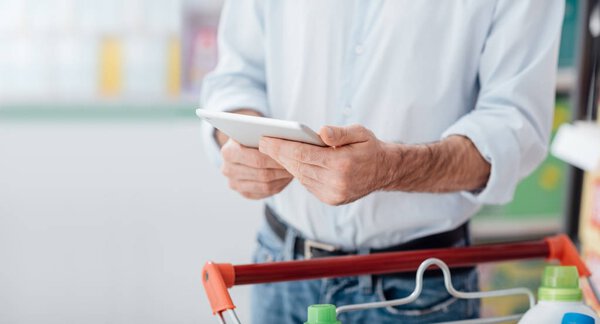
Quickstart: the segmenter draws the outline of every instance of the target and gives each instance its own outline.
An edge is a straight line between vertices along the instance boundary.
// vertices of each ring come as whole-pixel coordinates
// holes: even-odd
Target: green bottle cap
[[[577,268],[574,266],[547,266],[544,271],[542,280],[542,284],[538,291],[538,297],[540,301],[563,301],[567,302],[572,301],[582,301],[583,298],[581,289],[579,287],[579,276]]]
[[[304,324],[341,324],[341,322],[336,320],[336,308],[334,305],[325,304],[321,305],[313,305],[308,308],[308,321]]]

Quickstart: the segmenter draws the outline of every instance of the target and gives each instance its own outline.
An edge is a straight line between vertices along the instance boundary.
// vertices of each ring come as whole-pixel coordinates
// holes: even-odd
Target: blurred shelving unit
[[[485,206],[473,220],[473,234],[476,241],[489,241],[525,239],[540,237],[559,232],[563,230],[565,210],[567,209],[567,193],[570,175],[569,168],[565,163],[549,155],[544,162],[529,176],[519,184],[513,202],[503,206]],[[576,0],[566,0],[565,13],[563,24],[556,89],[556,103],[552,137],[560,125],[572,121],[571,96],[576,84],[576,52],[579,29],[580,1]]]
[[[197,106],[202,77],[216,65],[216,29],[222,0],[128,0],[124,1],[114,0],[95,1],[89,0],[0,0],[0,119],[13,118],[113,117],[176,116],[193,117],[193,109]]]
[[[543,163],[530,175],[519,184],[513,202],[502,206],[487,206],[474,218],[474,236],[477,241],[491,241],[513,239],[524,239],[541,237],[561,231],[564,220],[568,172],[568,166],[563,162],[549,155]],[[552,139],[559,126],[563,123],[570,121],[570,105],[567,96],[558,94],[552,133]]]

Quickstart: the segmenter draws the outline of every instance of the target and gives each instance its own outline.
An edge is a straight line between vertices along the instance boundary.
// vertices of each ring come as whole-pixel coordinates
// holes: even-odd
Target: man
[[[210,127],[206,127],[206,142],[228,180],[230,187],[249,199],[266,199],[266,223],[259,236],[255,262],[468,245],[467,222],[483,203],[498,204],[510,201],[518,181],[531,172],[545,156],[552,120],[557,52],[564,5],[562,0],[422,0],[416,1],[350,0],[229,0],[223,10],[219,36],[220,59],[217,68],[204,81],[202,105],[209,109],[295,120],[320,129],[320,135],[330,147],[324,148],[272,138],[263,138],[259,150],[243,147]],[[254,288],[254,323],[303,323],[308,305],[317,303],[350,304],[406,297],[414,289],[414,273],[261,285]],[[428,273],[420,300],[406,306],[343,314],[340,319],[343,323],[424,323],[479,317],[478,302],[453,299],[446,293],[440,273]],[[471,268],[453,272],[457,290],[477,290],[477,272]]]

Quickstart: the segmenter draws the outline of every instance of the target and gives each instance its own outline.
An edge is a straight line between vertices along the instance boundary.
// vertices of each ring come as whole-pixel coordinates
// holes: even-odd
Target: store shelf
[[[147,119],[159,120],[168,119],[191,119],[195,118],[195,110],[198,106],[197,101],[185,100],[133,101],[123,101],[91,101],[42,103],[38,102],[20,103],[0,104],[0,121],[29,120],[82,120]]]
[[[574,68],[559,68],[557,75],[556,86],[556,92],[559,94],[566,94],[570,93],[573,89],[575,84],[576,78],[576,74]]]
[[[473,240],[477,243],[501,241],[512,241],[534,239],[545,237],[561,232],[563,219],[544,216],[541,216],[530,219],[516,219],[508,220],[504,218],[484,219],[476,219],[472,222],[471,231]]]

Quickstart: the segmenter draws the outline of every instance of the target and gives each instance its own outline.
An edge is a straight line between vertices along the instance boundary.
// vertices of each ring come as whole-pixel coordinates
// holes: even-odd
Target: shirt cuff
[[[252,109],[258,111],[264,116],[268,116],[267,101],[264,92],[257,90],[247,90],[241,91],[236,91],[225,91],[217,95],[213,95],[209,100],[203,100],[202,107],[209,110],[214,111],[226,112],[241,109]],[[222,165],[221,148],[215,138],[215,128],[206,121],[202,121],[202,135],[205,149],[213,163],[218,166]]]
[[[480,190],[472,191],[463,191],[461,194],[477,204],[504,204],[510,202],[512,199],[519,180],[518,164],[520,160],[520,150],[518,142],[508,127],[504,127],[499,123],[492,124],[485,122],[488,120],[480,120],[472,115],[467,115],[454,124],[442,134],[442,139],[452,135],[460,135],[469,138],[485,160],[490,163],[491,167],[490,175],[486,186]]]

